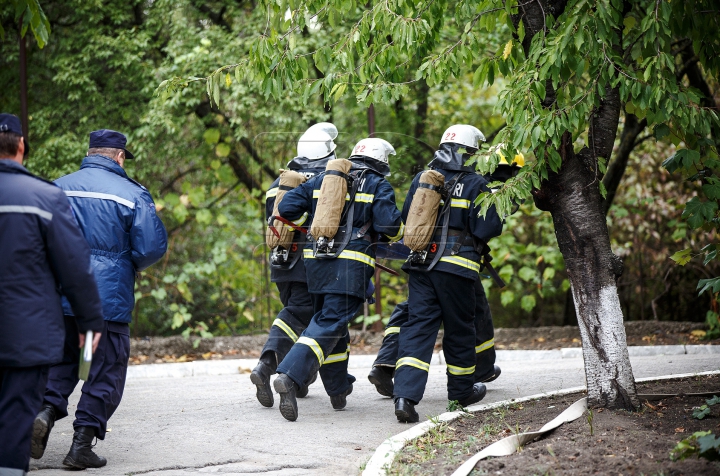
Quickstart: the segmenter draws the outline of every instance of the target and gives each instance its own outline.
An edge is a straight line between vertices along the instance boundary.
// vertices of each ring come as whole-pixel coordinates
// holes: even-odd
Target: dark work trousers
[[[130,349],[128,324],[104,321],[104,329],[97,349],[93,355],[88,380],[84,382],[73,425],[75,430],[81,427],[91,427],[95,429],[96,437],[102,440],[105,436],[108,421],[120,404],[125,384]],[[65,315],[66,336],[63,359],[61,363],[51,366],[47,386],[45,392],[44,402],[53,405],[56,410],[57,420],[68,416],[68,399],[79,381],[78,374],[80,351],[78,344],[78,332],[74,317]]]
[[[399,334],[402,326],[407,321],[409,316],[408,301],[404,301],[396,305],[391,315],[388,323],[385,329],[383,341],[376,360],[373,365],[377,365],[395,368],[398,352]]]
[[[312,294],[314,307],[316,311],[310,323],[278,367],[277,372],[288,375],[298,386],[305,386],[318,369],[326,391],[329,396],[341,395],[356,379],[348,373],[349,341],[348,324],[363,303],[363,299],[355,296],[336,294]]]
[[[474,376],[475,382],[480,382],[494,374],[494,366],[496,359],[496,355],[494,343],[494,328],[490,309],[485,291],[480,280],[477,280],[475,287],[476,295],[475,318],[476,340],[475,348],[476,356],[476,368]]]
[[[0,367],[0,468],[12,468],[28,472],[29,465],[33,422],[42,405],[42,398],[48,377],[48,365],[27,367]]]
[[[475,381],[480,382],[494,373],[494,366],[496,357],[494,345],[494,328],[487,298],[481,282],[477,280],[475,284],[476,301],[475,312],[476,345],[475,343],[476,359]],[[408,319],[409,315],[408,302],[404,301],[396,306],[386,327],[383,341],[376,360],[373,365],[395,367],[398,353],[399,333],[402,326]]]
[[[276,282],[277,287],[280,294],[280,299],[284,307],[279,313],[273,323],[269,333],[268,339],[263,348],[260,360],[269,365],[274,371],[278,364],[284,359],[286,355],[310,322],[314,314],[312,298],[305,282]]]
[[[443,347],[447,368],[449,400],[464,400],[472,394],[475,368],[475,340],[474,312],[476,301],[473,280],[441,271],[422,272],[409,271],[409,320],[402,326],[399,337],[399,349],[394,380],[394,398],[407,398],[416,404],[421,401],[427,381],[435,341],[441,324],[444,325]]]

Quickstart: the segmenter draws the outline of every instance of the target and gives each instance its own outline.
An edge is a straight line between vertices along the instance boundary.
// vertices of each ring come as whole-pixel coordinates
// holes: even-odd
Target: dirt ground
[[[705,398],[680,396],[653,402],[644,402],[640,411],[633,413],[615,410],[595,410],[589,423],[587,414],[571,423],[567,423],[543,437],[523,447],[520,452],[509,456],[485,459],[476,466],[473,475],[571,475],[584,474],[607,475],[720,475],[720,462],[712,462],[694,457],[679,461],[671,461],[670,452],[679,441],[698,431],[711,430],[716,435],[720,434],[720,405],[712,407],[712,415],[699,420],[692,417],[692,409],[705,403]],[[585,395],[574,395],[543,399],[467,416],[446,424],[407,445],[399,455],[388,474],[397,475],[422,475],[451,474],[468,458],[494,442],[517,432],[536,430]],[[720,375],[638,384],[638,392],[668,394],[716,391],[720,396]]]
[[[257,358],[267,338],[267,334],[230,337],[217,337],[209,339],[186,339],[180,336],[135,338],[131,339],[131,364],[138,364],[172,362],[183,362],[197,360],[214,360],[234,358]],[[719,344],[720,339],[709,341],[703,339],[705,325],[701,323],[657,321],[628,321],[625,326],[629,345]],[[580,336],[578,328],[573,326],[562,327],[506,328],[496,329],[495,340],[497,349],[533,349],[537,350],[556,349],[564,347],[580,347]],[[376,354],[382,342],[383,333],[351,331],[351,354]],[[442,330],[440,332],[436,346],[437,351],[441,349]]]

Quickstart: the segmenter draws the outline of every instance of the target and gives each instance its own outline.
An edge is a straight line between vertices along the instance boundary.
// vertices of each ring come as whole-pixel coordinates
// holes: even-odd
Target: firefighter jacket
[[[353,230],[352,238],[339,256],[333,259],[314,259],[312,243],[308,242],[305,247],[304,252],[309,292],[316,294],[348,294],[365,299],[369,280],[373,275],[375,264],[375,242],[380,241],[395,241],[401,239],[404,227],[396,204],[394,190],[388,181],[379,173],[371,169],[360,159],[350,159],[354,163],[350,173],[355,173],[361,169],[367,169],[361,180],[354,202]],[[297,220],[306,212],[312,218],[316,208],[324,173],[317,175],[285,195],[279,209],[280,215],[286,219]],[[367,235],[360,238],[356,238],[363,228],[367,227]]]
[[[475,249],[473,242],[473,236],[476,243],[486,242],[502,232],[502,222],[494,207],[490,208],[484,218],[478,215],[479,209],[475,205],[475,199],[483,192],[489,192],[487,180],[480,175],[474,173],[467,173],[449,192],[450,207],[449,230],[451,235],[448,240],[444,254],[434,267],[432,271],[443,271],[476,280],[481,270],[481,256]],[[403,222],[407,219],[414,194],[418,187],[421,172],[416,175],[409,190],[402,212]],[[457,172],[467,172],[464,167],[452,167],[456,170],[450,170],[443,168],[435,168],[444,175],[446,183],[450,182]],[[466,236],[464,244],[455,255],[450,255],[450,250],[458,239],[462,238],[463,230]],[[441,230],[439,225],[435,234],[435,238],[430,246],[437,245]],[[407,271],[413,269],[407,262],[402,268]]]
[[[318,160],[310,161],[303,157],[296,157],[287,164],[288,168],[304,175],[308,180],[314,176],[324,171],[328,161],[335,158],[334,153],[329,156]],[[271,282],[306,282],[306,273],[302,256],[293,267],[289,269],[284,269],[275,267],[271,267]],[[279,176],[271,185],[266,194],[265,218],[267,222],[273,212],[275,201],[277,195],[280,178]],[[293,252],[302,252],[306,239],[302,233],[296,231],[293,241],[293,247],[297,246],[298,250],[290,250]],[[295,221],[297,225],[309,228],[310,222],[308,219],[309,214],[308,212]]]
[[[91,266],[97,282],[102,302],[105,320],[129,324],[134,304],[135,274],[153,264],[163,256],[167,248],[167,235],[164,225],[156,214],[155,205],[149,192],[140,184],[129,178],[121,166],[107,157],[99,155],[90,155],[83,160],[79,171],[60,178],[55,183],[65,191],[81,229],[91,249]],[[63,306],[66,314],[72,315],[72,309],[64,301]]]
[[[0,159],[0,367],[26,367],[58,363],[62,360],[65,331],[60,289],[67,295],[75,311],[79,332],[103,330],[102,308],[95,280],[90,269],[90,250],[73,216],[68,200],[58,187],[34,176],[22,166],[11,160]]]

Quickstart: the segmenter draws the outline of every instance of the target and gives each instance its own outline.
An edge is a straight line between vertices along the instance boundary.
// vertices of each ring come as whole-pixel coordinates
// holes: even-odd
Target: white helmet
[[[332,153],[337,147],[334,141],[334,137],[323,130],[310,128],[301,136],[298,142],[297,151],[298,156],[305,157],[310,160],[315,160],[323,158]],[[335,128],[335,138],[337,135],[337,131]]]
[[[443,134],[440,144],[447,143],[456,143],[475,149],[479,149],[479,141],[485,141],[485,138],[481,131],[475,127],[470,125],[461,124],[450,126]]]
[[[306,130],[305,134],[311,131],[315,131],[319,130],[325,132],[330,135],[333,140],[337,138],[338,134],[338,130],[334,124],[327,122],[322,122],[313,125]]]
[[[387,164],[388,162],[389,155],[394,155],[396,154],[395,150],[391,144],[383,139],[375,138],[367,138],[359,141],[354,148],[350,156],[364,156],[372,158]]]

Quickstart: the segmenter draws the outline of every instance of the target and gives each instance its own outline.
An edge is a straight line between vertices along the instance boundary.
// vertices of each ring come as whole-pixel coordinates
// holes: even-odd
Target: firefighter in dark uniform
[[[94,342],[96,347],[103,330],[102,307],[96,283],[90,268],[90,250],[74,218],[68,200],[60,188],[33,175],[21,165],[28,148],[23,138],[19,119],[14,115],[0,114],[0,378],[0,476],[22,476],[29,468],[33,422],[42,405],[49,366],[62,360],[65,334],[60,287],[75,311],[73,323],[75,344],[84,345],[86,331],[96,331]]]
[[[336,235],[334,240],[346,244],[342,251],[334,245],[322,248],[321,237],[314,237],[315,243],[310,238],[304,252],[309,291],[312,295],[315,313],[310,324],[278,367],[279,374],[274,383],[275,390],[281,395],[280,411],[287,420],[294,421],[298,416],[296,390],[306,384],[318,369],[334,409],[341,410],[346,406],[346,398],[352,391],[352,384],[356,379],[347,372],[349,350],[347,325],[363,302],[375,265],[375,253],[372,244],[376,241],[396,241],[402,237],[403,226],[392,187],[384,177],[389,175],[388,156],[395,153],[391,145],[382,139],[371,138],[360,141],[353,150],[353,154],[349,159],[352,164],[350,172],[353,179],[347,198],[350,205],[345,205],[346,219],[339,224],[347,240],[343,240]],[[279,207],[280,216],[297,221],[305,212],[315,213],[325,172],[287,193]]]
[[[278,365],[308,325],[314,314],[312,300],[308,290],[305,268],[302,256],[305,235],[295,230],[290,250],[271,249],[271,281],[275,283],[284,307],[273,322],[267,341],[262,350],[259,362],[250,375],[250,379],[257,388],[256,397],[263,406],[272,407],[274,403],[273,393],[270,386],[270,378],[276,371]],[[336,127],[330,123],[319,123],[310,127],[300,138],[297,147],[298,155],[287,164],[288,169],[298,172],[308,179],[324,171],[328,161],[336,158],[335,153],[336,145],[334,141],[338,134]],[[280,184],[279,176],[271,185],[266,194],[266,221],[272,215]],[[295,223],[299,226],[309,226],[306,213]],[[308,385],[298,389],[297,396],[303,398],[308,394]],[[284,250],[288,256],[281,255]],[[314,376],[310,383],[315,380]]]
[[[488,240],[502,232],[502,223],[494,208],[489,209],[484,218],[479,215],[474,201],[482,192],[489,192],[487,179],[475,173],[473,167],[463,165],[478,150],[479,142],[485,138],[477,128],[467,125],[454,125],[444,132],[439,148],[429,166],[444,176],[448,194],[439,225],[426,253],[412,253],[403,267],[409,274],[409,319],[401,328],[399,336],[399,350],[394,383],[395,415],[402,422],[415,422],[419,420],[415,407],[422,398],[427,380],[432,353],[440,324],[444,325],[443,348],[447,364],[448,398],[465,407],[480,401],[487,391],[483,383],[475,383],[475,354],[476,332],[474,325],[476,298],[475,284],[479,278],[483,250]],[[403,210],[403,221],[407,220],[415,192],[418,188],[421,172],[413,180]]]
[[[474,377],[475,382],[489,383],[495,380],[501,375],[501,368],[495,364],[496,358],[493,321],[486,294],[482,284],[479,279],[475,285],[476,300],[475,315],[476,345],[476,367]],[[409,319],[408,302],[404,301],[396,306],[385,329],[383,342],[368,378],[382,396],[393,397],[393,379],[397,357],[400,327]],[[484,176],[488,182],[504,182],[516,175],[525,164],[524,154],[516,150],[512,163],[508,162],[502,151],[506,146],[501,143],[490,148],[489,153],[498,155],[499,161],[497,166],[493,172]],[[410,250],[399,242],[393,245],[380,247],[378,251],[378,257],[386,257],[390,259],[406,259]],[[505,283],[499,282],[499,286],[503,287]]]
[[[481,281],[477,280],[474,287],[476,296],[474,319],[476,338],[475,349],[476,367],[473,381],[485,383],[492,382],[500,376],[501,370],[495,363],[494,330],[487,298]],[[399,336],[402,325],[409,319],[408,301],[404,301],[396,305],[385,328],[383,341],[372,369],[368,375],[369,380],[382,396],[393,397],[393,379],[398,354]]]
[[[90,133],[88,152],[78,171],[60,178],[56,182],[68,197],[83,234],[91,249],[91,267],[97,281],[103,307],[104,323],[103,333],[87,379],[82,386],[82,393],[75,413],[73,442],[63,464],[73,469],[103,467],[108,461],[92,451],[94,438],[105,440],[108,421],[120,404],[124,389],[130,351],[129,330],[134,304],[134,290],[136,274],[159,260],[167,250],[167,234],[163,224],[157,215],[154,202],[146,188],[129,178],[123,168],[125,160],[135,158],[126,148],[127,138],[119,132],[105,129]],[[32,456],[37,459],[43,455],[48,437],[55,421],[68,415],[68,399],[78,382],[78,365],[79,359],[71,308],[64,303],[65,321],[67,332],[63,360],[50,368],[43,406],[35,421]]]

